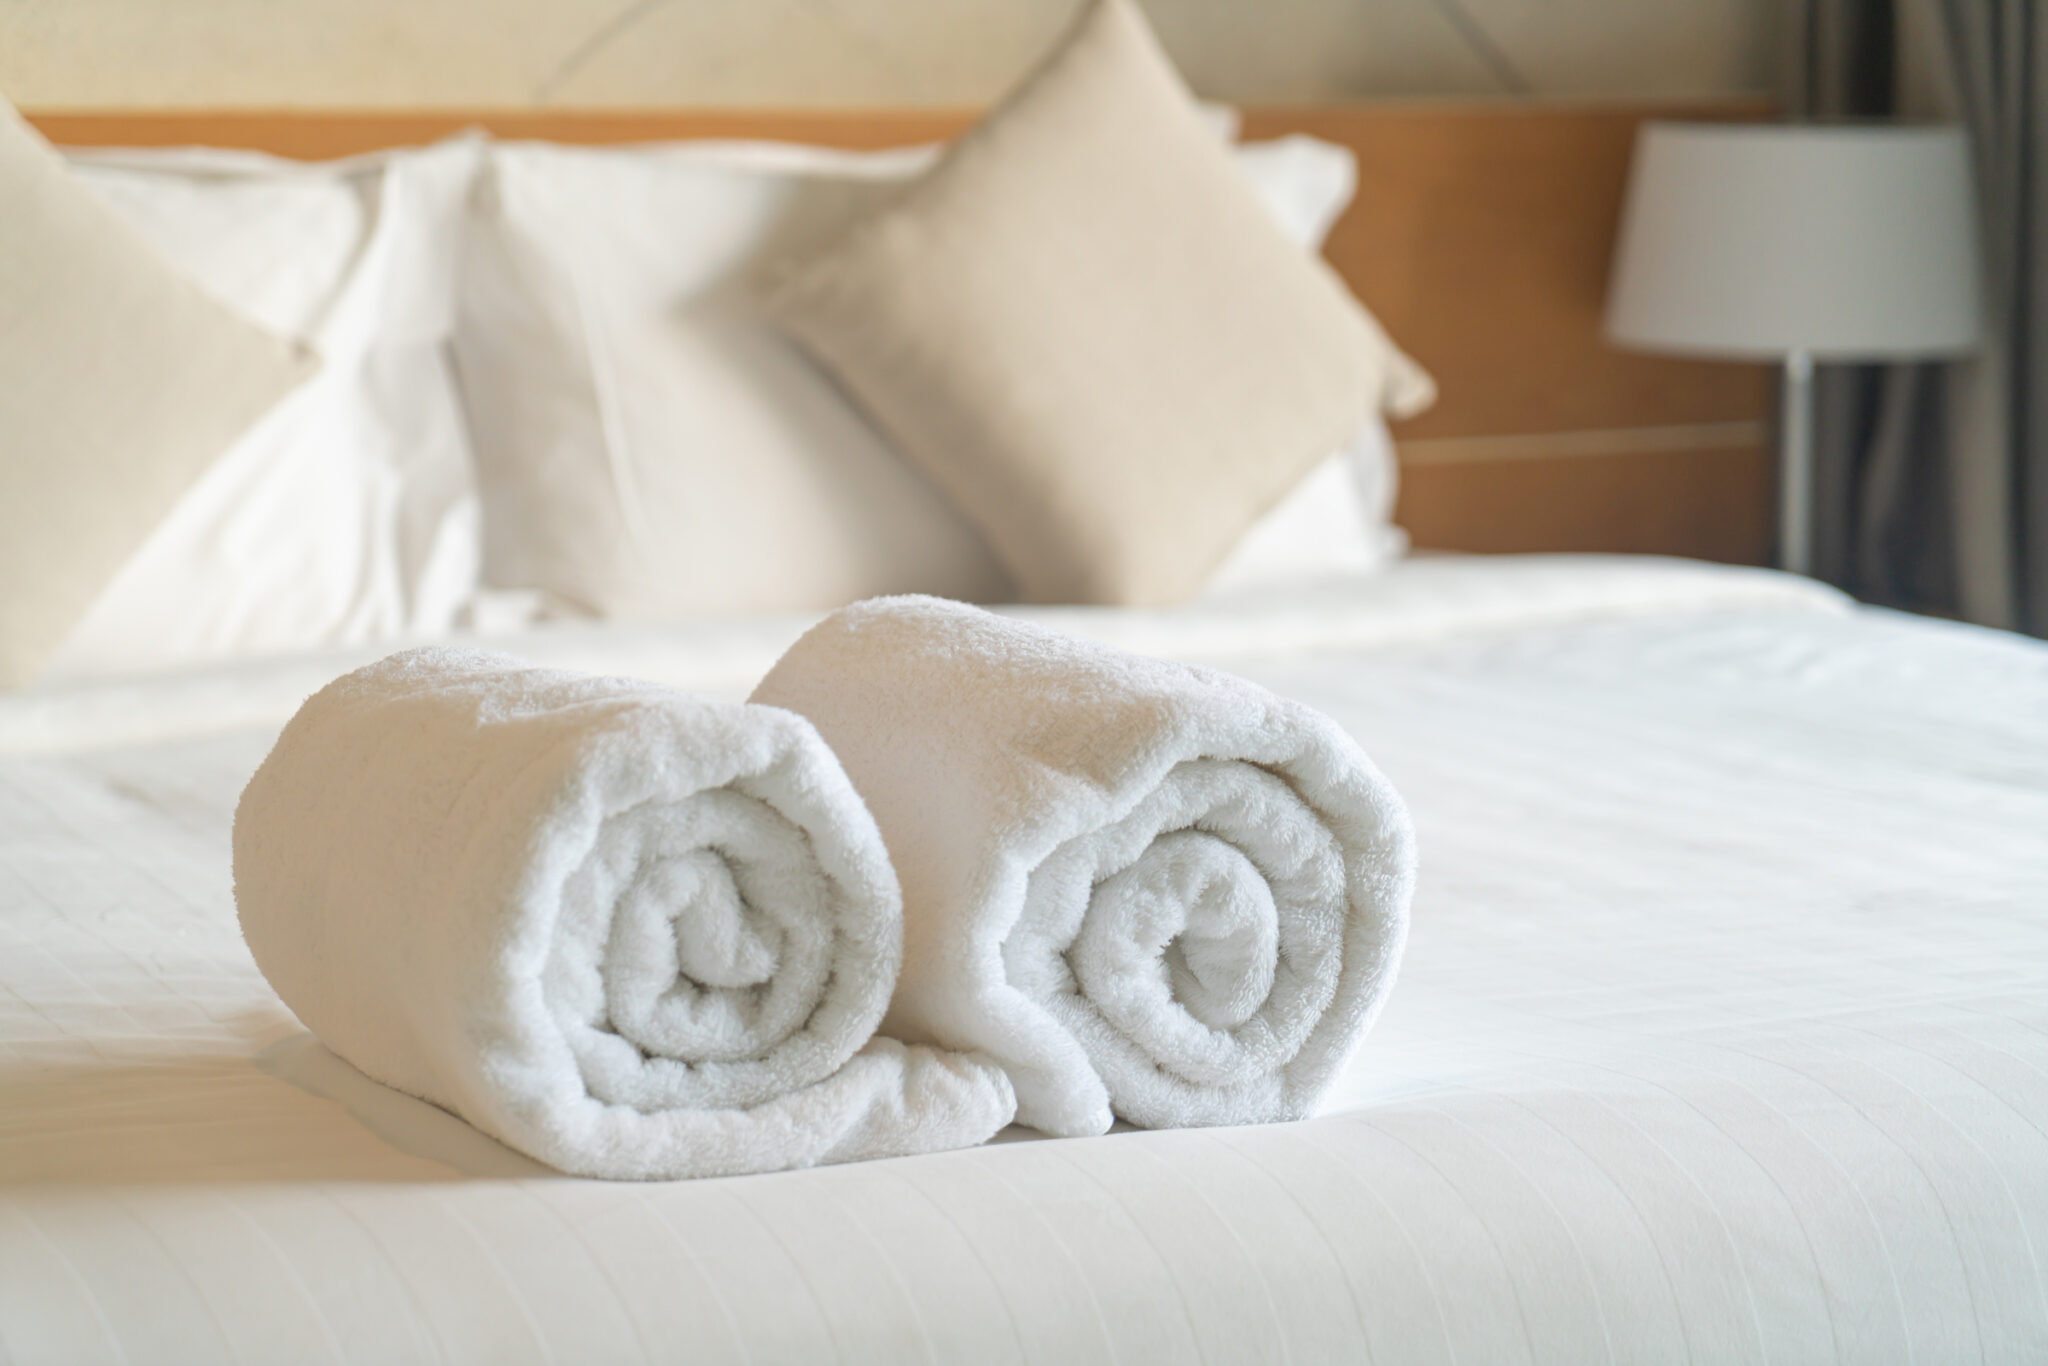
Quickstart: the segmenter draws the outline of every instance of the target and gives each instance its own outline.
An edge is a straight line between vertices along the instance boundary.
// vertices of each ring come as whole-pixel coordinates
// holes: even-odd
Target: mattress
[[[1414,560],[1376,578],[1158,613],[1063,610],[1033,615],[1140,649],[1221,664],[1328,711],[1354,732],[1412,804],[1423,858],[1410,949],[1390,1005],[1319,1118],[1300,1124],[1044,1140],[1016,1130],[977,1150],[760,1177],[651,1186],[551,1175],[439,1111],[371,1084],[308,1037],[258,976],[234,925],[227,841],[235,796],[296,701],[354,658],[301,658],[0,697],[0,1357],[15,1362],[1267,1361],[2048,1361],[2048,648],[1988,632],[1857,608],[1799,579],[1668,562],[1545,557]],[[805,623],[775,619],[688,628],[556,627],[501,642],[548,662],[620,669],[737,696]]]

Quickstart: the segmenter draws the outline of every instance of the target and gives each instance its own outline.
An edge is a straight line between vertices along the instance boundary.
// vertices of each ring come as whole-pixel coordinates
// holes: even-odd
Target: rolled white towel
[[[752,700],[805,714],[832,746],[879,823],[905,890],[906,961],[884,1028],[901,1037],[982,1052],[1002,1062],[1016,1086],[1019,1120],[1055,1135],[1102,1133],[1117,1115],[1146,1127],[1276,1121],[1309,1116],[1385,1000],[1404,943],[1414,864],[1412,829],[1403,802],[1352,739],[1328,717],[1225,673],[1139,657],[959,604],[917,597],[872,600],[837,612],[795,644],[759,686]]]
[[[833,757],[804,719],[772,708],[713,703],[652,685],[534,668],[479,651],[437,648],[402,653],[333,682],[300,709],[242,795],[234,828],[235,891],[245,938],[277,993],[332,1050],[373,1078],[449,1109],[511,1146],[567,1172],[618,1179],[726,1175],[958,1147],[983,1140],[1008,1121],[1015,1105],[1007,1080],[990,1064],[874,1035],[901,964],[900,894],[874,823]]]

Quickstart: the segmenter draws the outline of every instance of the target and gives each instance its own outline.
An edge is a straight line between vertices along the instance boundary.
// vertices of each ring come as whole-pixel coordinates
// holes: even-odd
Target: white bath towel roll
[[[930,597],[871,600],[836,613],[794,645],[758,688],[753,700],[805,714],[832,746],[882,828],[905,892],[906,962],[885,1028],[903,1037],[987,1053],[1003,1063],[1017,1088],[1018,1119],[1053,1134],[1101,1133],[1116,1115],[1146,1127],[1274,1121],[1308,1116],[1363,1034],[1391,986],[1406,930],[1414,845],[1405,806],[1353,740],[1329,718],[1231,675],[1136,656]]]
[[[233,834],[236,895],[246,939],[278,994],[332,1050],[375,1079],[448,1108],[509,1145],[570,1173],[622,1179],[736,1174],[957,1147],[985,1139],[1009,1120],[1014,1099],[996,1067],[875,1035],[901,963],[900,896],[876,827],[833,757],[803,718],[766,707],[713,703],[652,685],[531,668],[486,652],[439,648],[399,654],[333,683],[305,703],[243,793]]]

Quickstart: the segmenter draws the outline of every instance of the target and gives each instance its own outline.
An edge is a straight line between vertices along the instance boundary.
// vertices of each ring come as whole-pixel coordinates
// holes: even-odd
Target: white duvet
[[[1968,629],[1857,610],[1792,579],[1651,561],[1417,560],[1373,581],[1168,613],[1034,613],[1131,647],[1219,664],[1329,712],[1355,733],[1410,803],[1422,857],[1407,962],[1385,1013],[1319,1118],[1301,1124],[998,1143],[969,1151],[764,1177],[628,1188],[551,1176],[442,1113],[366,1082],[313,1043],[264,985],[234,929],[227,820],[241,786],[298,700],[355,658],[301,660],[0,698],[0,1360],[37,1361],[1621,1361],[2043,1361],[2048,1343],[2048,648]],[[738,697],[805,623],[779,620],[679,631],[567,629],[498,644],[554,663],[626,670]]]

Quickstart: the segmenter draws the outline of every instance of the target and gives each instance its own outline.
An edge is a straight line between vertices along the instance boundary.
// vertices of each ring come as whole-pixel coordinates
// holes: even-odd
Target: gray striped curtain
[[[1899,117],[1959,121],[1970,131],[1976,159],[1986,267],[1986,340],[1978,357],[1952,365],[1837,366],[1824,368],[1816,383],[1816,568],[1820,575],[1868,600],[2048,635],[2048,245],[2040,235],[2048,223],[2048,37],[2040,0],[1800,0],[1791,6],[1786,101],[1793,115],[1817,118]]]

